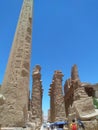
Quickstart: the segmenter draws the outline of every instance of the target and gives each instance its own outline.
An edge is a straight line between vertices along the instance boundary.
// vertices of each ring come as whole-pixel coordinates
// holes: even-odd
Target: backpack
[[[71,130],[77,130],[77,124],[71,124]]]

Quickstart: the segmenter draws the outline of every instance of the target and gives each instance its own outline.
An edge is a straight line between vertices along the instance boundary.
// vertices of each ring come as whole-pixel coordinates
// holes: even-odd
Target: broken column
[[[33,75],[32,76],[33,80],[32,91],[32,105],[31,103],[32,107],[31,105],[32,109],[31,107],[32,111],[32,122],[35,122],[36,123],[36,127],[38,127],[35,129],[39,129],[42,123],[42,98],[43,92],[42,85],[41,76],[40,72],[41,68],[39,65],[36,65],[33,71]]]
[[[51,105],[50,112],[51,110],[50,114],[51,112],[50,116],[53,122],[56,121],[64,121],[66,117],[65,110],[64,99],[62,89],[62,79],[63,75],[61,71],[55,71],[53,78],[53,80],[51,86],[50,97]]]

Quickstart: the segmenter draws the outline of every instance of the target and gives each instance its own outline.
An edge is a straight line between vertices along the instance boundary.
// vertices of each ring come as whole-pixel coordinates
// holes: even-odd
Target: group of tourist
[[[70,130],[68,129],[73,130],[85,130],[85,129],[84,125],[82,121],[78,119],[78,120],[73,119],[71,122],[71,123],[66,122],[65,124],[63,123],[58,125],[54,125],[52,122],[52,125],[48,126],[47,129],[50,130]]]

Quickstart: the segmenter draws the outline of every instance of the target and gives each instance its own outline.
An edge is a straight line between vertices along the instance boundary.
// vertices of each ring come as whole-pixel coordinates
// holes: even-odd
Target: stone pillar
[[[42,123],[42,98],[43,92],[42,85],[41,76],[40,72],[41,68],[39,65],[36,65],[35,69],[34,67],[32,78],[33,78],[32,93],[32,122],[39,123],[38,125],[37,123],[37,127],[39,127],[36,129],[39,129]]]
[[[55,120],[55,99],[54,101],[55,95],[54,96],[55,91],[54,86],[54,80],[51,85],[50,83],[50,90],[49,88],[50,92],[49,90],[50,102],[50,122],[54,122]]]
[[[69,106],[73,104],[73,99],[74,101],[73,97],[74,99],[73,95],[74,97],[74,90],[80,87],[81,84],[78,73],[77,65],[76,64],[72,66],[71,73],[71,78],[70,78],[65,81],[64,88],[64,95],[65,93],[64,98],[65,104],[66,114],[68,117],[69,111],[68,113],[69,107]]]
[[[23,6],[20,15],[19,20],[16,31],[12,47],[10,55],[8,62],[6,71],[2,86],[1,91],[1,92],[4,96],[6,99],[5,104],[1,106],[0,107],[0,124],[3,126],[24,126],[27,119],[28,104],[29,88],[29,83],[30,65],[30,61],[31,47],[31,43],[32,19],[32,1],[30,0],[24,0],[23,2]]]
[[[77,65],[76,64],[72,66],[71,73],[71,83],[73,87],[73,89],[75,89],[79,87],[80,85],[80,79],[79,78]]]
[[[65,82],[64,87],[64,95],[65,93],[64,97],[65,107],[66,115],[67,117],[69,113],[68,112],[69,106],[72,105],[73,101],[73,97],[74,87],[73,89],[71,79],[67,79]]]
[[[79,81],[79,78],[77,66],[76,64],[72,66],[71,75],[71,80],[78,81]]]
[[[51,85],[51,97],[50,95],[51,106],[50,111],[51,109],[51,118],[53,122],[56,121],[64,121],[66,117],[65,110],[64,99],[62,89],[62,81],[63,73],[62,75],[61,71],[55,71],[53,78],[53,81]]]
[[[60,120],[64,121],[66,117],[65,110],[64,99],[62,89],[62,79],[63,75],[61,71],[55,71],[53,79],[54,79],[55,93],[54,92],[55,98],[54,97],[55,101],[55,121],[60,121]]]

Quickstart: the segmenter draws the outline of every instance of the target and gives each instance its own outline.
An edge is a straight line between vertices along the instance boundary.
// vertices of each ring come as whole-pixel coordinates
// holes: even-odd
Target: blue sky
[[[32,52],[30,82],[30,89],[31,91],[32,81],[32,76],[31,78],[32,71],[32,67],[33,69],[36,64],[39,64],[42,68],[41,72],[43,83],[42,81],[44,91],[43,98],[43,110],[46,114],[49,107],[49,99],[48,92],[50,85],[52,81],[53,74],[55,70],[61,70],[64,75],[63,79],[63,83],[64,85],[65,80],[70,77],[71,68],[73,64],[77,64],[79,73],[80,80],[83,82],[97,83],[98,81],[98,0],[35,0],[34,3],[33,27],[32,42]],[[1,0],[0,3],[0,84],[2,84],[3,79],[10,51],[17,23],[21,7],[23,0]]]

